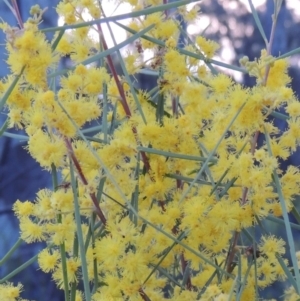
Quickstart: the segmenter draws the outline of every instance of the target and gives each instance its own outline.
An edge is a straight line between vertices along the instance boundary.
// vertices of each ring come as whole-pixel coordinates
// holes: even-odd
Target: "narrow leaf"
[[[261,23],[258,15],[256,10],[253,5],[252,0],[248,0],[248,2],[250,6],[253,17],[255,21],[256,25],[257,26],[264,41],[267,48],[268,42],[268,41],[265,34],[263,27]]]

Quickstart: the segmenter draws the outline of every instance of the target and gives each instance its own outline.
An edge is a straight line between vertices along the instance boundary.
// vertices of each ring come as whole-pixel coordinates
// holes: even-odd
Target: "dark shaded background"
[[[49,173],[40,170],[39,165],[24,151],[25,142],[1,136],[0,141],[0,259],[8,251],[18,238],[18,222],[11,211],[12,205],[16,199],[25,200],[33,200],[37,191],[42,188],[51,186],[51,178]],[[250,60],[260,56],[260,51],[264,46],[263,41],[251,15],[242,3],[237,0],[210,1],[206,0],[201,2],[201,14],[209,17],[211,23],[206,31],[205,35],[223,45],[219,52],[221,61],[230,58],[229,62],[237,65],[240,58],[245,55],[249,56]],[[25,288],[22,298],[47,301],[63,300],[62,291],[58,291],[48,274],[41,272],[35,263],[9,281],[16,283],[21,282]],[[279,18],[272,54],[276,55],[285,53],[300,46],[300,33],[299,16],[287,9],[285,0]],[[41,244],[22,244],[9,261],[5,265],[0,267],[0,279],[6,275],[36,254],[42,246]],[[29,10],[31,6],[38,3],[43,7],[48,6],[49,10],[45,13],[42,27],[51,27],[57,25],[57,18],[54,8],[59,1],[41,1],[30,0],[24,1],[18,0],[23,20],[27,19]],[[267,0],[265,4],[258,9],[267,37],[269,36],[271,24],[271,16],[273,12],[273,0]],[[300,89],[299,56],[295,56],[291,61],[290,75],[293,77],[292,86],[295,92],[300,96]],[[17,22],[3,1],[0,1],[0,16],[3,20],[11,25],[17,26]],[[0,36],[0,77],[5,76],[9,71],[4,62],[5,57],[4,36],[1,31]],[[284,284],[265,290],[264,297],[279,300]],[[140,79],[142,88],[147,89],[157,84],[155,79],[142,75]],[[299,152],[295,152],[284,164],[300,165],[300,159]],[[244,76],[242,80],[246,86],[253,86],[256,82],[251,78]],[[274,120],[275,124],[283,131],[286,126],[283,121]],[[0,128],[6,118],[3,112],[0,116]],[[300,7],[300,1],[294,0],[296,7]],[[226,50],[230,50],[232,55],[226,57]]]
[[[27,141],[22,141],[5,137],[0,137],[0,259],[12,247],[17,240],[19,235],[19,226],[18,221],[11,210],[13,204],[17,199],[24,200],[33,200],[38,190],[43,188],[52,186],[50,173],[42,171],[40,167],[30,156],[24,149]],[[62,291],[57,290],[55,283],[51,280],[50,275],[42,272],[36,262],[9,280],[15,284],[21,282],[25,287],[22,297],[30,300],[43,301],[41,300],[50,301],[63,300],[63,296]],[[43,244],[36,243],[32,244],[23,243],[12,256],[9,261],[0,267],[0,278],[2,278],[31,258],[43,247]],[[19,0],[18,3],[23,21],[29,17],[29,11],[31,6],[39,3],[42,8],[48,6],[48,10],[41,25],[42,28],[57,26],[57,15],[54,8],[59,1],[57,0],[51,1]],[[0,77],[7,75],[9,71],[4,61],[6,57],[5,44],[5,36],[0,30]],[[16,19],[3,1],[0,1],[0,17],[11,26],[18,26]],[[6,117],[2,112],[0,115],[0,127],[4,123]],[[50,34],[47,38],[51,38]]]

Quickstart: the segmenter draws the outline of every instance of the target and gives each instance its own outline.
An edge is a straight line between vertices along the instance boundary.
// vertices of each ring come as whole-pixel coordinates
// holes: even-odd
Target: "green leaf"
[[[53,52],[56,48],[58,44],[65,32],[64,28],[63,30],[62,28],[59,32],[59,33],[54,42],[52,43],[51,48]]]
[[[207,288],[212,282],[218,273],[218,269],[216,269],[209,278],[198,294],[196,298],[196,300],[202,300],[200,299],[201,297],[205,292]],[[216,264],[220,267],[222,263],[219,266],[216,261]]]
[[[21,71],[14,79],[7,90],[2,97],[0,101],[0,110],[1,112],[3,108],[6,103],[6,102],[13,90],[17,84],[19,80],[25,69],[25,67],[23,67]]]
[[[9,118],[6,118],[6,120],[3,124],[0,130],[0,138],[2,136],[8,127],[9,123]]]
[[[137,185],[136,184],[134,192],[132,193],[131,204],[135,211],[138,212],[138,202],[139,190],[139,186]],[[136,227],[138,223],[137,217],[132,211],[129,211],[129,217],[132,222]]]
[[[150,148],[139,146],[141,147],[137,147],[137,150],[141,152],[143,152],[155,154],[167,157],[171,157],[173,158],[189,160],[196,161],[204,162],[208,159],[207,158],[190,155],[181,154],[164,151],[152,148]],[[212,157],[212,158],[209,159],[209,162],[217,163],[217,159]]]
[[[285,223],[283,222],[285,221],[280,218],[270,215],[269,215],[265,218],[268,220],[276,223],[280,225],[284,225]],[[290,226],[295,229],[298,230],[300,230],[300,225],[298,225],[294,223],[290,222]]]
[[[160,92],[158,95],[158,99],[156,109],[156,120],[162,127],[163,123],[164,112],[164,105],[165,101],[164,97],[164,93]]]
[[[252,1],[253,0],[248,0],[251,10],[253,16],[256,24],[265,43],[266,47],[268,46],[268,39],[267,39],[262,25],[258,16],[257,12],[254,7]]]
[[[14,276],[21,272],[22,271],[37,260],[38,254],[37,254],[23,264],[13,271],[1,279],[0,280],[0,284],[7,282],[10,279]]]
[[[292,261],[293,268],[294,268],[297,286],[296,289],[295,287],[297,293],[300,294],[300,276],[298,266],[298,262],[296,256],[296,250],[294,241],[291,229],[291,225],[289,219],[286,205],[281,186],[279,177],[275,170],[273,172],[273,178],[276,188],[277,192],[280,202],[282,210],[283,218],[287,235],[289,249]],[[270,141],[270,137],[266,129],[266,127],[264,133],[265,133],[267,148],[268,146],[269,155],[272,156],[272,151]]]
[[[29,140],[28,136],[17,134],[6,132],[5,131],[2,135],[2,136],[11,138],[16,139],[23,141],[27,141]]]
[[[75,218],[76,224],[76,230],[80,252],[81,266],[82,275],[84,288],[85,298],[87,301],[91,301],[91,294],[89,285],[89,281],[87,265],[87,260],[85,254],[86,254],[84,241],[83,234],[81,226],[81,222],[80,211],[78,196],[77,185],[75,177],[73,163],[70,158],[69,163],[70,168],[71,184],[73,193],[74,203]]]
[[[281,120],[285,120],[283,121],[290,119],[290,116],[289,116],[285,114],[274,111],[273,111],[269,114],[272,116]]]
[[[251,270],[252,264],[249,264],[244,277],[239,289],[238,291],[237,289],[237,299],[235,300],[241,300],[241,296],[243,292],[244,287],[246,286],[248,276],[249,276]],[[238,282],[238,279],[237,280]]]
[[[287,57],[291,57],[292,55],[299,54],[300,52],[300,47],[298,48],[297,48],[282,55],[276,58],[276,60],[278,60],[283,59]]]
[[[162,229],[156,226],[143,217],[141,216],[138,217],[146,224],[150,226],[163,234],[167,237],[169,238],[189,251],[198,257],[203,260],[208,264],[219,270],[219,272],[224,274],[229,277],[231,278],[235,277],[233,275],[229,273],[225,270],[221,268],[216,264],[212,261],[204,256],[203,254],[198,251],[195,250],[188,245],[179,240],[173,236]],[[187,234],[185,235],[188,235],[188,231],[183,231]]]
[[[192,178],[180,175],[181,174],[165,174],[165,177],[183,181],[187,183],[191,183],[194,179],[195,178]],[[200,179],[195,182],[198,183],[202,185],[210,185],[210,186],[214,184],[208,181],[200,180]]]
[[[295,206],[294,204],[293,207],[291,211],[292,214],[297,221],[300,226],[300,216],[299,212],[298,212],[296,207]]]
[[[182,289],[184,289],[184,287],[182,287],[181,283],[180,283],[166,271],[162,268],[158,266],[157,268],[156,268],[158,272],[170,280],[170,282],[176,285]],[[155,265],[150,263],[149,265],[153,267],[155,267]]]
[[[246,102],[245,101],[241,107],[240,107],[235,115],[228,125],[218,141],[216,145],[207,158],[201,168],[197,175],[191,184],[184,192],[181,197],[179,201],[179,204],[185,199],[188,193],[189,193],[193,186],[200,177],[210,161],[215,155],[215,153],[222,141],[228,132],[230,128],[242,110],[246,104]]]
[[[174,242],[171,246],[166,249],[166,253],[165,251],[164,254],[161,258],[156,265],[152,264],[150,264],[154,267],[153,269],[144,281],[143,284],[144,286],[146,283],[150,278],[153,274],[158,268],[162,262],[173,248],[177,245],[177,242]],[[177,239],[180,241],[186,237],[186,233],[184,232],[182,232],[178,237]],[[184,288],[184,285],[183,286]]]
[[[287,267],[284,261],[280,255],[278,254],[276,254],[276,258],[277,258],[279,263],[284,271],[288,279],[288,283],[292,285],[294,288],[297,293],[298,287],[298,286],[291,272],[290,271],[289,267]],[[298,268],[297,270],[299,271]]]
[[[3,257],[0,261],[0,266],[4,264],[12,255],[15,251],[21,244],[23,241],[20,237],[16,242],[11,248]]]
[[[123,57],[118,49],[117,51],[116,49],[116,53],[123,73],[125,77],[126,81],[130,88],[131,93],[138,109],[141,117],[142,117],[144,123],[146,124],[146,118],[143,111],[142,107],[138,99],[136,91],[132,83],[132,81],[129,75],[124,62]],[[115,39],[114,34],[109,23],[106,24],[109,30],[111,38],[115,46],[117,44]]]
[[[54,77],[58,75],[62,75],[67,73],[71,70],[75,70],[76,66],[80,64],[87,65],[100,60],[117,51],[127,45],[133,42],[154,27],[154,25],[150,25],[141,31],[132,36],[124,41],[109,49],[104,51],[99,52],[98,54],[94,55],[83,61],[69,68],[65,68],[65,69],[61,71],[57,71],[49,74],[47,77],[50,78]]]
[[[208,59],[204,58],[202,54],[194,53],[182,48],[175,48],[178,52],[184,55],[203,61],[208,65],[208,64],[212,64],[229,69],[237,71],[244,73],[247,73],[246,69],[236,66],[228,64],[218,61],[212,59]],[[146,40],[147,40],[164,48],[166,47],[165,43],[162,41],[146,35],[142,35],[141,37]],[[135,35],[136,31],[118,22],[114,23],[131,33]]]

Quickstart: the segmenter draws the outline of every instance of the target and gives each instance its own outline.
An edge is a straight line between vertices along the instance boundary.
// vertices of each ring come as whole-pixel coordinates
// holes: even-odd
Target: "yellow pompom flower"
[[[275,89],[279,87],[288,85],[290,83],[291,79],[288,74],[288,70],[289,64],[287,60],[285,59],[279,59],[281,60],[276,60],[271,66],[266,86],[270,88],[271,88]]]
[[[300,105],[299,101],[295,101],[290,103],[287,105],[286,111],[290,116],[295,118],[300,116]]]
[[[46,238],[44,231],[44,226],[41,224],[36,223],[38,222],[33,222],[30,218],[26,217],[21,217],[20,220],[20,233],[21,233],[20,237],[25,241],[28,243],[36,242],[45,240]]]
[[[3,284],[0,284],[0,292],[1,300],[6,301],[16,301],[20,300],[20,293],[21,293],[23,289],[23,285],[19,283],[18,285],[14,286],[14,284],[12,283],[7,283]]]
[[[45,249],[41,251],[38,256],[38,262],[41,269],[43,271],[47,273],[52,271],[56,268],[58,264],[60,259],[60,255],[58,251],[56,250],[52,250],[51,252],[47,249]]]
[[[33,215],[34,211],[34,205],[33,203],[29,201],[21,202],[18,200],[14,203],[13,208],[13,210],[16,216],[18,216],[18,218],[27,217],[31,215]]]
[[[41,130],[37,130],[33,135],[29,136],[28,146],[27,148],[31,155],[44,167],[50,169],[52,164],[58,167],[62,165],[64,157],[67,153],[66,147],[63,141],[59,138],[55,136],[50,137],[50,135],[45,133]]]
[[[220,47],[219,44],[213,41],[207,39],[201,36],[197,36],[195,41],[196,43],[207,58],[211,59],[219,48]]]
[[[285,290],[284,295],[284,301],[298,301],[300,297],[300,294],[297,293],[294,287],[295,286],[290,286],[289,288]]]
[[[65,56],[69,54],[70,54],[73,49],[72,45],[69,40],[69,38],[67,36],[63,36],[59,42],[56,48],[56,50],[61,56]]]
[[[271,258],[269,259],[275,258],[276,254],[283,255],[285,252],[285,241],[280,238],[276,238],[276,237],[272,235],[270,236],[264,236],[261,238],[261,242],[259,246],[259,250],[269,258]]]
[[[61,265],[59,265],[53,273],[52,275],[53,279],[56,283],[58,287],[62,289],[64,286],[64,282],[63,273],[66,272],[67,272],[69,284],[68,282],[68,286],[69,285],[74,282],[76,283],[77,281],[78,274],[78,270],[80,266],[80,262],[78,258],[68,258],[66,261],[67,267],[66,271],[63,271]]]

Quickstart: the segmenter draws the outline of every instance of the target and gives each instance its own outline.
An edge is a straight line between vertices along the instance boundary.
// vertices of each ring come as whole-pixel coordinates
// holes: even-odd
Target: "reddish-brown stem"
[[[151,300],[146,294],[142,288],[140,288],[139,291],[140,296],[141,296],[144,301],[151,301]]]
[[[240,233],[236,231],[233,238],[233,242],[232,242],[228,256],[227,265],[227,272],[230,273],[233,271],[234,266],[233,264],[234,258],[236,251],[236,247]]]
[[[183,275],[188,267],[187,260],[185,260],[184,255],[185,254],[181,253],[180,258],[182,270]],[[186,287],[188,290],[192,290],[193,286],[192,287],[191,278],[189,274],[186,282]]]
[[[65,143],[68,150],[68,153],[77,171],[78,176],[83,184],[87,186],[88,186],[88,182],[85,177],[81,168],[80,164],[77,159],[74,153],[72,145],[70,140],[66,138],[64,138]],[[94,206],[96,213],[100,219],[103,224],[106,225],[106,219],[101,209],[97,199],[95,193],[89,193],[90,196],[94,205]]]
[[[132,116],[131,113],[130,109],[127,102],[125,93],[122,85],[120,81],[113,62],[111,55],[107,55],[107,62],[116,84],[120,95],[122,105],[126,115],[128,119]],[[97,26],[101,41],[103,45],[104,50],[108,50],[107,44],[104,37],[102,29],[101,24],[97,24]],[[147,173],[150,169],[150,166],[149,161],[146,155],[145,156],[145,152],[141,152],[142,160],[146,169]],[[135,126],[132,126],[132,131],[135,137],[137,138],[137,130]]]
[[[126,98],[123,87],[120,82],[110,54],[107,57],[107,62],[116,83],[121,98],[121,102],[127,117],[127,118],[131,118],[131,114],[130,109],[127,103]],[[98,32],[99,32],[101,41],[103,45],[104,50],[108,50],[101,26],[101,24],[97,24]],[[142,160],[147,172],[151,169],[148,158],[146,156],[145,152],[141,152]],[[184,257],[184,255],[182,252],[180,259],[181,259],[182,271],[184,273],[187,267],[187,262]],[[146,301],[150,301],[149,297],[145,293],[141,287],[139,291],[141,297]],[[192,285],[190,275],[188,275],[187,284],[187,289],[190,290],[192,289]],[[176,102],[173,98],[173,111],[177,117],[178,112],[178,108],[176,108]],[[182,190],[182,181],[177,179],[177,188]],[[135,126],[132,126],[132,131],[137,140],[137,130]],[[163,211],[166,211],[163,201],[159,200],[159,203]],[[177,231],[176,225],[172,230],[175,235]],[[163,0],[163,3],[166,4],[168,0]],[[167,16],[167,11],[165,11],[165,15]],[[154,181],[154,180],[151,176],[151,180]]]
[[[112,59],[110,55],[108,55],[107,58],[107,62],[112,74],[117,86],[121,99],[121,103],[128,119],[131,117],[131,112],[127,102],[123,87],[120,81],[118,76]],[[101,41],[103,45],[104,50],[108,49],[103,33],[102,29],[101,24],[97,24],[97,26]],[[144,164],[146,171],[149,172],[151,168],[149,161],[145,153],[142,150],[141,154],[142,160]],[[140,146],[142,146],[141,145],[138,140],[138,135],[136,126],[132,126],[132,131],[137,142]],[[158,201],[163,211],[165,211],[164,202],[162,201]],[[151,176],[151,180],[154,181],[154,180]]]
[[[176,185],[177,189],[181,189],[182,191],[183,187],[183,183],[182,180],[178,179],[176,179]],[[176,170],[176,174],[180,175],[181,174],[179,170]]]
[[[131,112],[127,102],[126,99],[125,93],[122,85],[118,77],[111,55],[108,55],[107,58],[107,62],[114,79],[118,89],[120,96],[122,105],[124,110],[127,117],[128,118],[132,117],[131,116]],[[101,24],[97,24],[97,26],[101,41],[103,45],[104,50],[106,50],[108,49],[106,41],[104,37],[102,29]]]
[[[163,212],[167,211],[166,210],[164,204],[165,206],[165,202],[161,200],[158,201],[158,202]]]
[[[168,15],[168,10],[165,10],[164,13],[167,19]],[[168,0],[163,0],[163,3],[164,5],[168,3]]]
[[[172,105],[173,117],[178,118],[178,105],[175,97],[172,97]]]
[[[253,138],[251,145],[251,154],[254,155],[256,148],[256,146],[259,135],[260,132],[258,131],[257,130]]]

